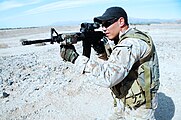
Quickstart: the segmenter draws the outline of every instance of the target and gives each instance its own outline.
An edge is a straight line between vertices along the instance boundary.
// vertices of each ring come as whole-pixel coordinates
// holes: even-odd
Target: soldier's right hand
[[[106,51],[105,46],[103,41],[99,41],[99,43],[95,44],[93,44],[93,48],[97,53],[97,54],[100,59],[107,60],[108,59]]]

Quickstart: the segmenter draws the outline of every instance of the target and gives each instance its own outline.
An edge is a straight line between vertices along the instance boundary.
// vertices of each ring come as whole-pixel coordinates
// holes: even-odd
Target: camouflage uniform
[[[116,85],[122,81],[129,73],[134,63],[143,58],[148,50],[149,47],[147,43],[139,39],[133,38],[126,38],[126,40],[124,40],[118,43],[115,48],[112,52],[108,60],[106,61],[102,61],[102,62],[92,59],[88,59],[87,57],[83,56],[79,56],[77,60],[75,62],[75,66],[82,72],[84,71],[85,74],[89,74],[89,79],[99,86],[110,88]],[[135,110],[136,109],[131,109],[125,106],[124,105],[122,101],[120,99],[116,98],[114,99],[117,101],[117,105],[114,108],[114,112],[107,119],[114,120],[154,120],[154,110],[156,109],[157,105],[157,97],[155,93],[155,97],[152,100],[152,109],[146,109],[144,104],[139,107]],[[129,28],[126,32],[130,30]],[[120,33],[121,37],[122,33]]]

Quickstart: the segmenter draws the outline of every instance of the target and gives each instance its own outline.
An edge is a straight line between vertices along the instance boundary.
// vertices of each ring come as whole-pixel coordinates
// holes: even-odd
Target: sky
[[[93,18],[99,16],[103,14],[107,8],[114,6],[119,6],[125,9],[129,17],[135,18],[154,19],[181,19],[181,0],[0,0],[0,28],[6,28],[25,27],[29,27],[44,26],[51,25],[58,22],[70,21],[74,21],[93,22]]]

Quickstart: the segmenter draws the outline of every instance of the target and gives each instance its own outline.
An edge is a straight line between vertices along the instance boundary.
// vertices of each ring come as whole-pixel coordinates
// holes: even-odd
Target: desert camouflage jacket
[[[84,73],[88,75],[90,80],[94,82],[96,84],[100,86],[110,88],[114,86],[120,82],[127,76],[133,65],[133,64],[141,58],[143,58],[148,49],[149,48],[147,43],[141,40],[133,38],[126,38],[126,40],[122,40],[121,42],[116,45],[115,49],[113,49],[111,54],[108,60],[107,61],[101,60],[96,59],[92,57],[89,60],[87,57],[83,56],[79,56],[75,62],[75,67],[82,73]]]

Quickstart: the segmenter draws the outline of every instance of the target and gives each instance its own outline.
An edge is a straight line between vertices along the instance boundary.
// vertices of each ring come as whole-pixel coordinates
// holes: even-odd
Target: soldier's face
[[[104,32],[108,38],[108,39],[113,40],[119,36],[120,29],[118,20],[117,20],[112,23],[112,24],[106,21],[104,23],[103,21],[102,28]]]

